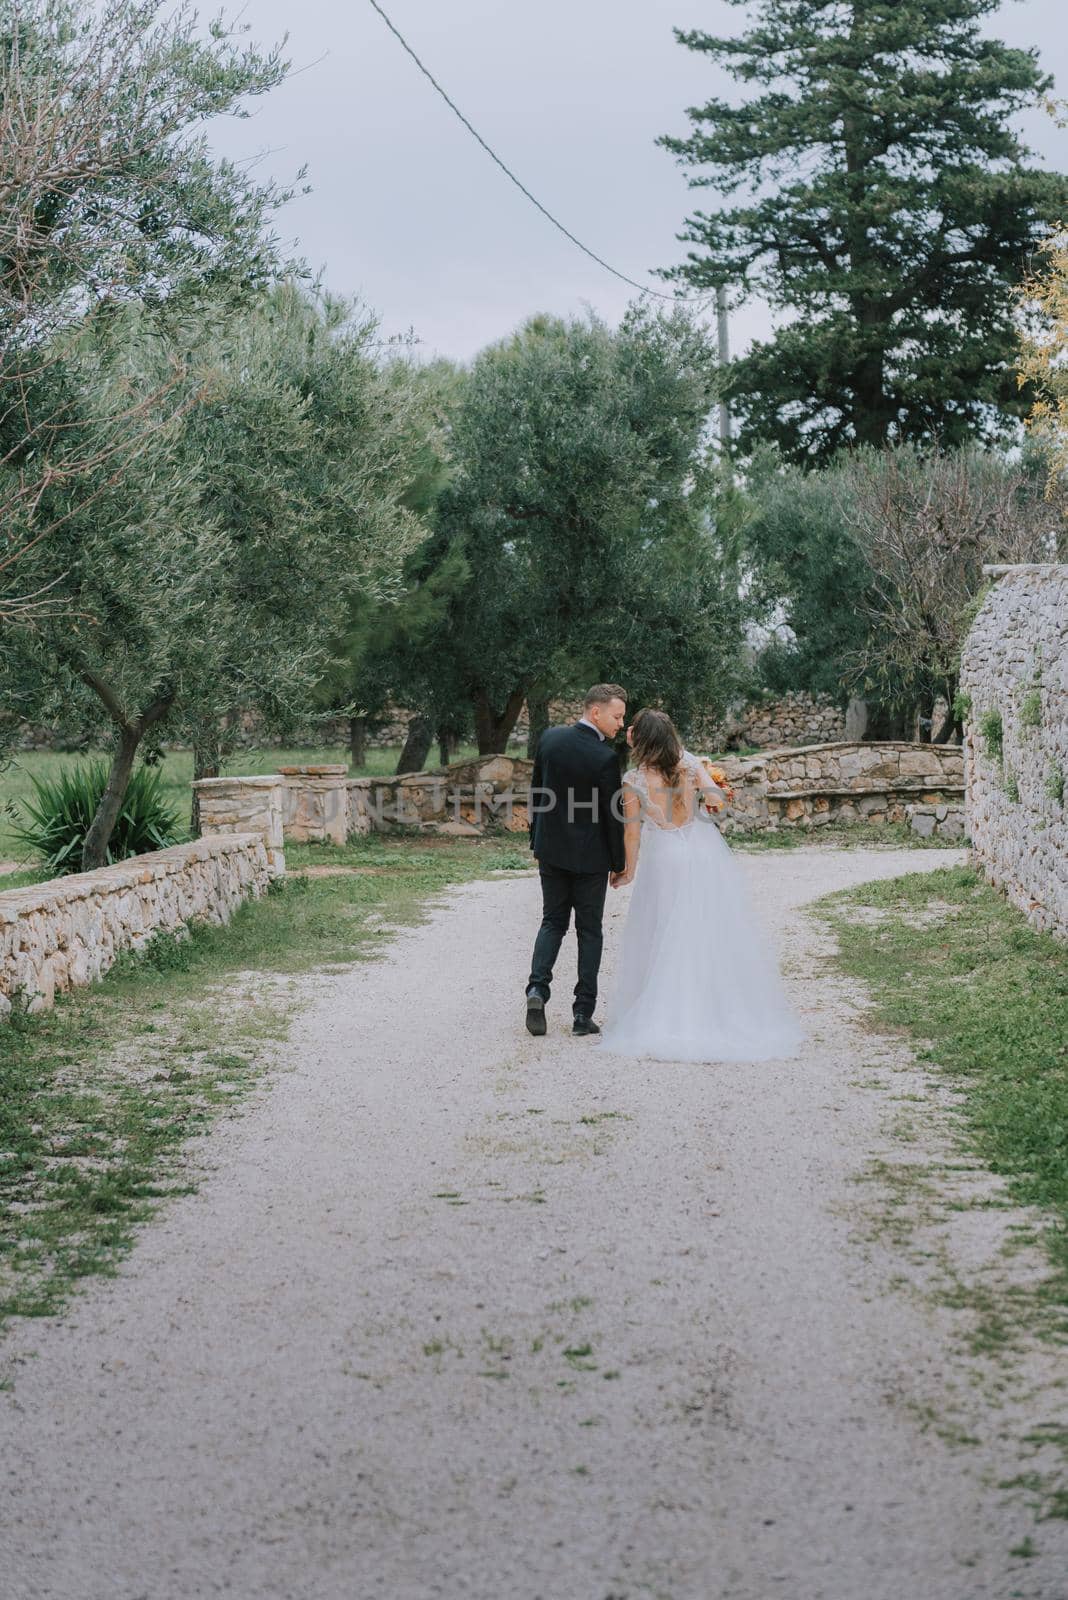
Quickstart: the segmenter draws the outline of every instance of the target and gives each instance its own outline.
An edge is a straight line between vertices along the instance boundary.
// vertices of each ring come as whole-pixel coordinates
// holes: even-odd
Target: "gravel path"
[[[522,990],[540,903],[536,878],[482,880],[447,892],[425,925],[401,931],[383,960],[310,985],[284,1070],[196,1147],[208,1170],[197,1193],[171,1202],[112,1280],[91,1281],[63,1318],[15,1326],[4,1353],[17,1359],[15,1391],[0,1395],[0,1590],[21,1600],[431,1600],[1008,1600],[1063,1600],[1068,1551],[1060,1522],[1029,1562],[1008,1553],[1034,1525],[1019,1503],[985,1482],[1006,1466],[983,1445],[962,1452],[916,1420],[955,1369],[943,1326],[918,1297],[885,1289],[895,1262],[888,1245],[857,1240],[857,1171],[888,1142],[885,1100],[857,1070],[913,1070],[902,1050],[860,1030],[857,996],[832,972],[803,904],[836,887],[948,863],[946,853],[808,850],[743,857],[763,918],[780,935],[788,978],[811,1035],[802,1060],[762,1066],[643,1065],[595,1055],[568,1031],[574,943],[566,940],[546,1039],[522,1031]],[[627,892],[609,894],[604,993],[609,996]]]

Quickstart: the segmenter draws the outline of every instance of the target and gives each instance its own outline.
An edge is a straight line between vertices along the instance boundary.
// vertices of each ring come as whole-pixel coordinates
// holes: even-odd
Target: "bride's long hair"
[[[674,724],[666,713],[652,708],[645,708],[638,712],[632,722],[633,742],[633,757],[636,765],[644,764],[655,768],[670,786],[675,782],[683,751],[682,743]]]

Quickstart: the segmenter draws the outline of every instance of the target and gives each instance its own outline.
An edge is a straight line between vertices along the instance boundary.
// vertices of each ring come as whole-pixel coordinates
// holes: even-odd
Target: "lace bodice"
[[[700,788],[714,788],[701,765],[700,759],[689,751],[683,750],[674,793],[668,786],[661,773],[641,768],[628,769],[623,778],[623,784],[638,793],[641,821],[650,823],[663,830],[676,830],[690,825],[697,816]]]

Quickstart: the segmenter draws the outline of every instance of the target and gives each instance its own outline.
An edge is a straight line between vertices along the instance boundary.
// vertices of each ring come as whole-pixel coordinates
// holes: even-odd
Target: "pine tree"
[[[841,445],[907,440],[952,444],[1010,433],[1031,402],[1015,380],[1014,287],[1026,274],[1028,254],[1068,208],[1068,178],[1037,169],[1010,124],[1014,114],[1050,90],[1036,53],[982,37],[978,20],[997,9],[1000,0],[728,0],[732,5],[755,5],[755,24],[734,39],[676,29],[678,42],[705,55],[755,94],[734,105],[718,98],[690,111],[692,135],[658,141],[695,172],[688,182],[740,200],[735,206],[693,214],[680,238],[699,247],[665,275],[699,286],[727,285],[742,298],[761,292],[783,321],[775,335],[733,364],[729,385],[743,449],[773,439],[796,461],[826,460]]]

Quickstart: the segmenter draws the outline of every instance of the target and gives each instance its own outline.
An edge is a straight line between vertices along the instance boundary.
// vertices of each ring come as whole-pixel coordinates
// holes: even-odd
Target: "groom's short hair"
[[[584,710],[588,711],[594,704],[606,704],[617,697],[626,703],[627,699],[627,694],[624,688],[617,684],[609,683],[601,683],[593,686],[587,691],[584,700]]]

